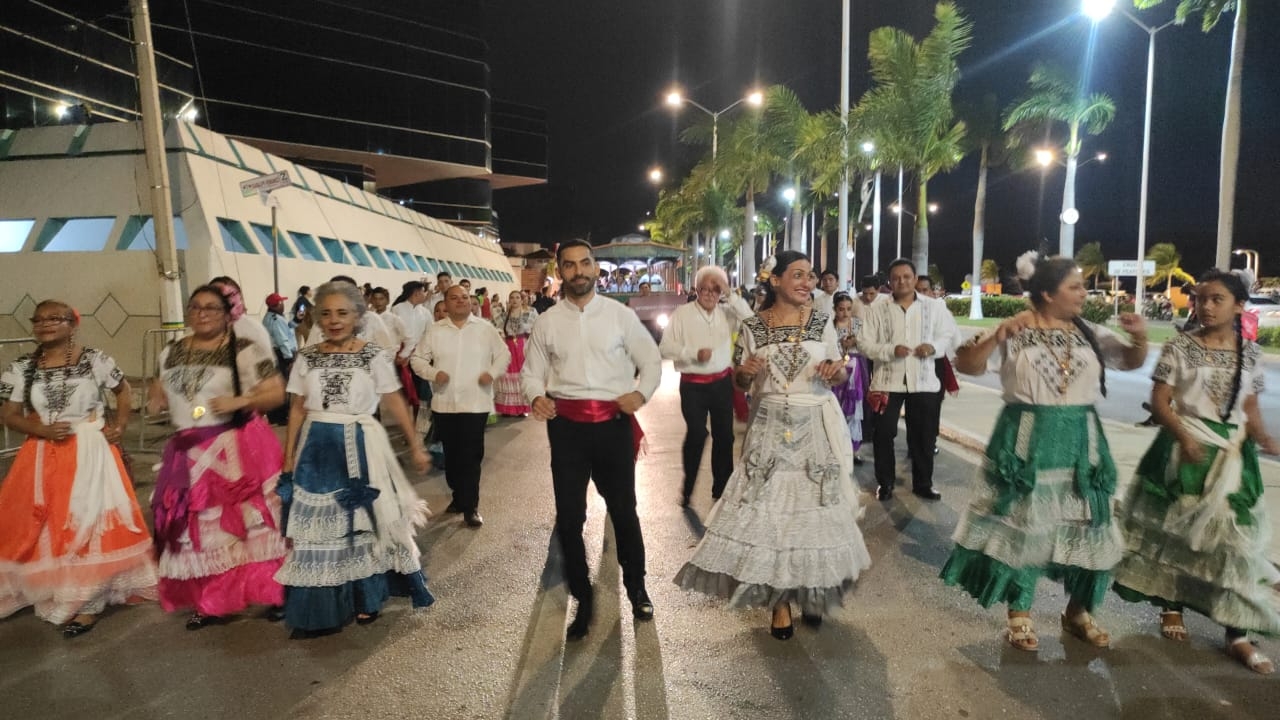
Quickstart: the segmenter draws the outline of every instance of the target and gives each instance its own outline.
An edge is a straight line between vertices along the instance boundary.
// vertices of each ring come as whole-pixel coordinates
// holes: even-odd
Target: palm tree
[[[1221,142],[1220,166],[1219,209],[1215,257],[1215,267],[1225,268],[1229,266],[1233,232],[1236,188],[1241,130],[1241,103],[1247,16],[1247,0],[1179,0],[1175,16],[1175,23],[1183,24],[1189,16],[1200,12],[1202,31],[1207,33],[1217,24],[1223,13],[1235,9],[1235,14]],[[1134,0],[1135,7],[1142,9],[1160,4],[1165,0]]]
[[[1159,243],[1149,249],[1146,260],[1154,261],[1156,265],[1156,272],[1147,279],[1147,286],[1152,287],[1163,281],[1166,285],[1166,295],[1170,292],[1174,281],[1187,282],[1194,282],[1194,278],[1180,267],[1181,257],[1176,247],[1171,243]]]
[[[919,42],[902,30],[890,27],[878,28],[871,33],[868,56],[875,86],[864,95],[859,105],[860,120],[873,132],[881,162],[888,164],[901,164],[913,173],[917,186],[917,207],[913,257],[917,268],[928,268],[928,181],[936,174],[953,168],[961,159],[965,125],[955,121],[951,97],[960,72],[955,58],[970,44],[972,26],[950,2],[941,2],[934,8],[935,27]]]
[[[1076,262],[1086,280],[1092,279],[1096,290],[1098,277],[1106,277],[1107,263],[1099,242],[1093,242],[1082,246],[1075,256]]]
[[[1006,112],[1003,128],[1007,130],[1027,121],[1045,120],[1066,123],[1068,130],[1068,139],[1064,149],[1066,157],[1066,178],[1064,184],[1059,254],[1069,257],[1074,256],[1074,218],[1068,217],[1068,211],[1075,212],[1075,180],[1079,154],[1082,146],[1081,131],[1093,135],[1102,132],[1115,116],[1115,104],[1110,97],[1102,93],[1084,94],[1078,82],[1057,68],[1041,63],[1034,67],[1028,81],[1029,94]]]
[[[669,244],[673,239],[701,235],[703,241],[699,243],[696,239],[692,265],[696,266],[698,257],[697,248],[701,246],[710,258],[715,256],[716,239],[721,229],[729,227],[734,220],[734,196],[714,182],[713,164],[709,158],[696,166],[676,191],[663,191],[660,195],[656,210],[656,220],[663,226]]]
[[[1001,126],[999,104],[995,95],[988,93],[978,103],[961,107],[960,114],[966,125],[966,149],[979,152],[979,169],[974,210],[971,287],[970,319],[979,319],[983,317],[981,303],[981,279],[983,275],[983,260],[985,233],[985,214],[988,172],[990,167],[998,167],[1007,161],[1014,146],[1012,132],[1006,133]]]
[[[1000,269],[997,263],[991,259],[983,259],[981,267],[981,271],[979,277],[979,285],[982,281],[989,280],[993,282],[998,282],[1000,277]]]

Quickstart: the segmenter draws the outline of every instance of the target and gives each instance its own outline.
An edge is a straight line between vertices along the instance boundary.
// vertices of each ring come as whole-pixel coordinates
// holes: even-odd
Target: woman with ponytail
[[[72,638],[91,630],[107,605],[156,599],[157,575],[151,555],[151,541],[118,445],[131,410],[129,385],[113,360],[101,351],[79,345],[74,338],[80,316],[68,305],[53,299],[38,304],[30,321],[38,349],[14,362],[0,377],[0,416],[6,426],[27,436],[0,488],[0,618],[32,605],[39,618],[62,626],[63,637]],[[106,423],[103,391],[115,394],[116,411],[111,423]]]
[[[1039,643],[1030,616],[1037,582],[1042,576],[1063,582],[1070,601],[1060,619],[1063,631],[1097,647],[1109,647],[1111,638],[1090,615],[1108,590],[1111,569],[1120,561],[1123,544],[1109,512],[1116,487],[1116,470],[1094,404],[1106,391],[1105,366],[1127,369],[1142,367],[1147,351],[1144,320],[1129,312],[1118,318],[1131,341],[1080,317],[1088,293],[1081,274],[1072,259],[1058,257],[1035,262],[1027,284],[1033,307],[963,345],[957,352],[957,370],[974,376],[986,373],[989,361],[998,366],[1006,404],[993,431],[971,501],[958,522],[954,537],[956,545],[940,576],[949,585],[960,585],[985,607],[1001,602],[1008,605],[1008,642],[1019,650],[1036,651]]]
[[[200,286],[190,296],[186,310],[191,334],[168,344],[160,354],[160,376],[149,389],[149,411],[157,413],[167,408],[177,431],[165,446],[152,502],[160,575],[159,597],[164,610],[195,609],[185,626],[195,631],[254,604],[277,606],[283,604],[283,587],[273,579],[288,549],[279,529],[280,503],[275,491],[284,455],[271,429],[255,414],[281,405],[285,388],[271,351],[234,333],[238,295],[229,284]]]
[[[1280,635],[1280,617],[1273,588],[1280,576],[1267,557],[1271,527],[1260,497],[1263,491],[1257,449],[1275,454],[1280,446],[1266,431],[1258,406],[1264,374],[1259,346],[1242,337],[1240,319],[1249,291],[1238,275],[1212,270],[1200,278],[1195,295],[1199,329],[1175,337],[1165,345],[1155,369],[1151,406],[1161,430],[1136,470],[1136,478],[1117,512],[1126,542],[1125,558],[1115,570],[1115,591],[1128,601],[1152,603],[1160,609],[1161,633],[1170,640],[1184,641],[1188,638],[1181,611],[1190,608],[1225,626],[1227,653],[1253,671],[1269,675],[1275,665],[1248,641],[1248,631]]]

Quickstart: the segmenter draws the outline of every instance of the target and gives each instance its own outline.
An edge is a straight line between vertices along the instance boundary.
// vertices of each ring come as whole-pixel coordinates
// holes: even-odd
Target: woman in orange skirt
[[[37,305],[31,325],[40,348],[14,362],[0,377],[0,416],[7,427],[28,435],[0,489],[0,618],[32,605],[38,617],[61,626],[64,637],[71,638],[92,630],[106,605],[157,599],[157,575],[151,552],[150,537],[117,446],[131,410],[129,385],[112,359],[100,351],[78,345],[73,337],[80,318],[67,304],[49,299]],[[104,423],[103,388],[116,394],[117,411],[114,425]]]

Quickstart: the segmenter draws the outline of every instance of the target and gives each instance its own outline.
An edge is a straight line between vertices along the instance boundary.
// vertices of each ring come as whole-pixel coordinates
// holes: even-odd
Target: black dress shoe
[[[893,499],[893,491],[891,488],[879,487],[877,491],[877,499],[881,501],[888,501]]]
[[[689,494],[682,494],[681,498],[679,503],[680,507],[688,507],[691,499]]]
[[[940,500],[942,496],[939,492],[931,488],[926,489],[912,489],[913,494],[926,500]]]
[[[593,600],[590,598],[579,601],[576,613],[566,632],[566,639],[570,641],[576,641],[582,639],[589,633],[589,629],[593,616]]]
[[[86,623],[82,623],[74,621],[69,622],[61,628],[64,639],[69,639],[80,636],[92,630],[97,625],[96,619],[94,622]]]
[[[475,510],[464,512],[464,521],[467,526],[475,528],[481,527],[484,522],[480,514]]]
[[[208,626],[224,624],[225,620],[221,616],[203,615],[194,612],[185,624],[185,628],[190,631],[199,630]]]
[[[355,621],[358,625],[368,625],[374,623],[379,619],[380,615],[377,611],[370,613],[365,613],[357,614]]]
[[[802,613],[802,621],[805,625],[813,628],[817,628],[821,626],[823,622],[823,615],[818,614]]]
[[[654,607],[645,589],[642,586],[637,592],[628,594],[632,605],[633,617],[637,620],[645,621],[653,619],[654,613]]]
[[[450,514],[461,513],[462,509],[458,506],[456,502],[451,502],[444,512]]]
[[[278,622],[284,620],[286,615],[284,606],[270,606],[264,614],[264,618],[270,622]]]
[[[866,461],[856,454],[853,459],[854,465],[863,465]]]

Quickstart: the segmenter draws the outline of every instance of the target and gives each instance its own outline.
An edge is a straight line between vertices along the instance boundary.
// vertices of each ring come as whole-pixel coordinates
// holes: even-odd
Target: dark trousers
[[[932,489],[932,480],[934,465],[934,450],[938,432],[938,416],[940,412],[940,398],[936,392],[896,393],[889,393],[888,403],[883,412],[876,415],[874,433],[875,475],[879,486],[892,490],[895,484],[896,470],[895,442],[901,409],[905,403],[907,415],[906,421],[909,456],[911,460],[913,490],[923,491]]]
[[[447,462],[445,468],[446,481],[453,493],[453,502],[461,512],[470,512],[478,509],[481,466],[484,456],[484,432],[489,413],[434,413],[433,420],[436,437],[442,444]]]
[[[644,544],[636,508],[634,447],[631,422],[628,416],[621,414],[615,418],[601,423],[581,423],[558,417],[548,421],[548,435],[551,453],[551,466],[556,509],[556,533],[562,549],[565,573],[570,593],[580,601],[591,598],[591,588],[582,531],[586,518],[588,480],[593,481],[604,500],[614,528],[617,556],[625,585],[629,592],[643,587],[645,572]]]
[[[287,425],[291,401],[286,393],[285,402],[281,405],[271,410],[266,413],[267,419],[269,423],[277,425]],[[294,363],[294,358],[284,358],[279,350],[275,350],[275,357],[277,362],[277,366],[282,376],[285,383],[287,384],[292,367]]]
[[[683,496],[688,497],[692,493],[708,435],[707,420],[709,414],[712,443],[711,455],[712,477],[712,497],[718,499],[722,494],[733,468],[733,393],[732,378],[726,377],[712,383],[681,382],[680,387],[681,410],[687,429],[682,450],[684,478],[683,485]]]

